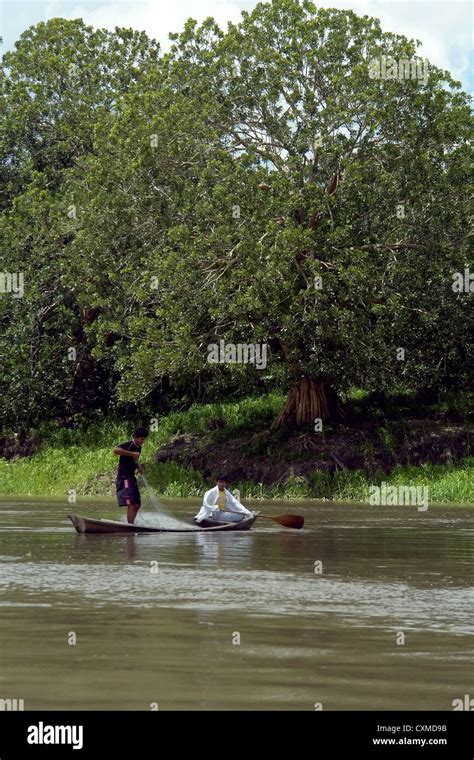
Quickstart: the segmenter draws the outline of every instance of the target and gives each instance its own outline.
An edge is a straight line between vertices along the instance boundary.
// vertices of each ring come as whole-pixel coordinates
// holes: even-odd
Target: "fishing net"
[[[156,495],[152,487],[144,475],[141,475],[145,487],[142,491],[142,506],[137,515],[134,523],[146,527],[151,527],[163,529],[176,529],[185,528],[189,529],[193,527],[197,527],[175,517],[171,514],[160,499]]]

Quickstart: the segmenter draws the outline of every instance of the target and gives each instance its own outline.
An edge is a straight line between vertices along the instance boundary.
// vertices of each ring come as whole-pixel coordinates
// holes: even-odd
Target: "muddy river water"
[[[73,506],[57,500],[0,498],[0,699],[23,699],[25,710],[61,709],[170,710],[244,709],[337,710],[451,710],[453,700],[473,693],[473,605],[474,511],[468,508],[431,506],[425,513],[413,507],[378,507],[321,503],[258,502],[254,507],[269,515],[292,512],[305,516],[305,529],[296,532],[260,519],[248,533],[111,535],[77,535],[67,517],[68,511],[95,517],[119,517],[111,500],[87,500]],[[196,511],[196,500],[167,501],[168,508],[178,517],[189,520]]]

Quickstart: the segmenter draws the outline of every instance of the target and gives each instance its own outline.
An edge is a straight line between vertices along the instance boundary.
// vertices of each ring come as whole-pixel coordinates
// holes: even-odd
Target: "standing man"
[[[201,509],[194,519],[197,524],[208,518],[212,518],[224,522],[235,522],[241,520],[245,516],[253,516],[253,514],[238,501],[227,488],[227,478],[223,475],[218,475],[216,486],[205,493]]]
[[[124,443],[114,448],[113,453],[119,457],[119,461],[116,482],[116,492],[118,505],[127,508],[127,523],[133,524],[141,505],[140,493],[135,473],[137,469],[142,473],[144,467],[138,463],[142,446],[149,434],[147,429],[143,427],[139,427],[134,432],[131,440]]]

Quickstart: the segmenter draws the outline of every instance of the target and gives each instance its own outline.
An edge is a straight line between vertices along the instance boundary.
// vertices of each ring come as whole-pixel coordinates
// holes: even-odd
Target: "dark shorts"
[[[118,504],[119,506],[126,507],[131,504],[140,506],[141,502],[140,495],[137,482],[135,478],[116,479],[116,493]]]

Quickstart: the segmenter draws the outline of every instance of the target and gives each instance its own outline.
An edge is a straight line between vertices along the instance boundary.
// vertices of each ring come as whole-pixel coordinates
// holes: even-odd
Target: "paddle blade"
[[[274,521],[288,528],[301,529],[304,525],[304,519],[302,516],[294,515],[283,515],[270,518]]]

